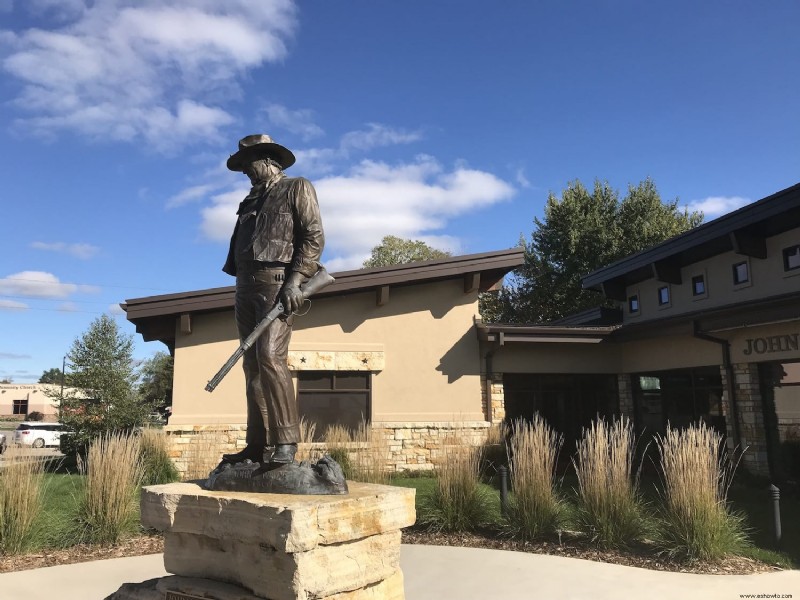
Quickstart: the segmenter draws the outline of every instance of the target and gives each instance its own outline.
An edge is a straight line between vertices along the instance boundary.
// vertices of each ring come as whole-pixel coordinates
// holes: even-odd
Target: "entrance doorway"
[[[770,472],[773,479],[778,481],[788,479],[800,482],[800,361],[759,363],[758,368],[767,447],[767,453]]]
[[[577,440],[581,437],[582,429],[588,426],[598,416],[609,417],[618,413],[617,375],[571,374],[548,374],[504,373],[503,378],[506,419],[524,418],[530,420],[537,411],[553,429],[564,436],[565,448],[572,448]]]

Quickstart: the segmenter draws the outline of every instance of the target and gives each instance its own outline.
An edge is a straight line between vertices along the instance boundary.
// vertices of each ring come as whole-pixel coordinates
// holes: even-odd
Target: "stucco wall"
[[[373,372],[372,421],[485,421],[481,397],[479,353],[474,318],[477,314],[477,292],[463,294],[463,282],[456,280],[391,289],[389,303],[377,307],[375,292],[369,292],[313,301],[310,313],[296,319],[290,353],[338,352],[350,353],[344,363],[359,353],[368,353],[375,364]],[[238,364],[211,395],[203,390],[204,385],[237,347],[233,310],[223,312],[193,316],[192,334],[176,333],[174,393],[171,425],[221,423],[239,423],[245,420],[244,377]]]
[[[739,303],[797,291],[800,286],[800,271],[784,272],[782,249],[797,244],[800,237],[800,230],[795,229],[767,239],[767,259],[759,259],[728,252],[688,266],[681,269],[682,284],[669,284],[650,279],[627,288],[627,296],[639,294],[640,310],[638,315],[630,315],[626,301],[624,305],[624,321],[632,323]],[[743,285],[733,285],[732,265],[743,261],[749,262],[750,281]],[[701,297],[694,297],[692,291],[692,276],[704,274],[707,293]],[[665,285],[670,285],[671,305],[663,307],[658,306],[657,289]]]

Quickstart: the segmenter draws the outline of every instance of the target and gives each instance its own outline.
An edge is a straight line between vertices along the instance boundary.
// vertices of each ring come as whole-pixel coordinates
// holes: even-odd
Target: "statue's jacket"
[[[311,277],[319,268],[319,262],[324,244],[324,234],[315,190],[311,182],[304,178],[292,178],[282,177],[271,185],[257,184],[240,206],[240,213],[244,206],[256,206],[256,218],[252,242],[253,260],[264,263],[280,263],[290,265],[290,270]],[[237,220],[231,240],[228,255],[223,271],[231,275],[236,276],[236,237],[241,223]]]

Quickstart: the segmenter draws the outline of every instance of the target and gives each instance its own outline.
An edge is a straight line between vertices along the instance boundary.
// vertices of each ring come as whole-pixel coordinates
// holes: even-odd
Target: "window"
[[[658,289],[658,302],[659,306],[664,306],[669,305],[670,301],[670,291],[668,286],[663,286]]]
[[[638,295],[633,295],[628,298],[628,307],[630,313],[639,313],[639,300]]]
[[[749,281],[749,271],[747,262],[735,263],[732,267],[733,271],[733,281],[735,285],[743,284]]]
[[[13,414],[18,415],[26,415],[28,411],[28,398],[24,399],[18,400],[13,400]]]
[[[784,270],[787,271],[800,270],[800,245],[796,245],[783,249]]]
[[[706,292],[706,288],[705,284],[704,275],[698,275],[691,278],[693,296],[703,296]]]
[[[314,441],[321,440],[327,428],[332,425],[341,425],[352,431],[356,430],[363,421],[369,421],[371,406],[371,373],[367,371],[299,371],[298,376],[298,400],[301,417],[315,426]]]

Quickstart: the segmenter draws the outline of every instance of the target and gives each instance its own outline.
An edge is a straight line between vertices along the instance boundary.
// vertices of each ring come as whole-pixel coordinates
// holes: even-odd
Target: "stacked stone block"
[[[380,598],[399,600],[404,598],[402,573],[399,564],[401,529],[415,522],[414,490],[348,481],[350,493],[343,496],[308,496],[231,492],[211,492],[189,483],[169,484],[144,488],[142,499],[142,524],[163,531],[165,536],[165,569],[179,577],[163,579],[159,584],[160,590],[186,594],[221,583],[238,588],[242,598],[251,596],[271,600],[370,600]]]

